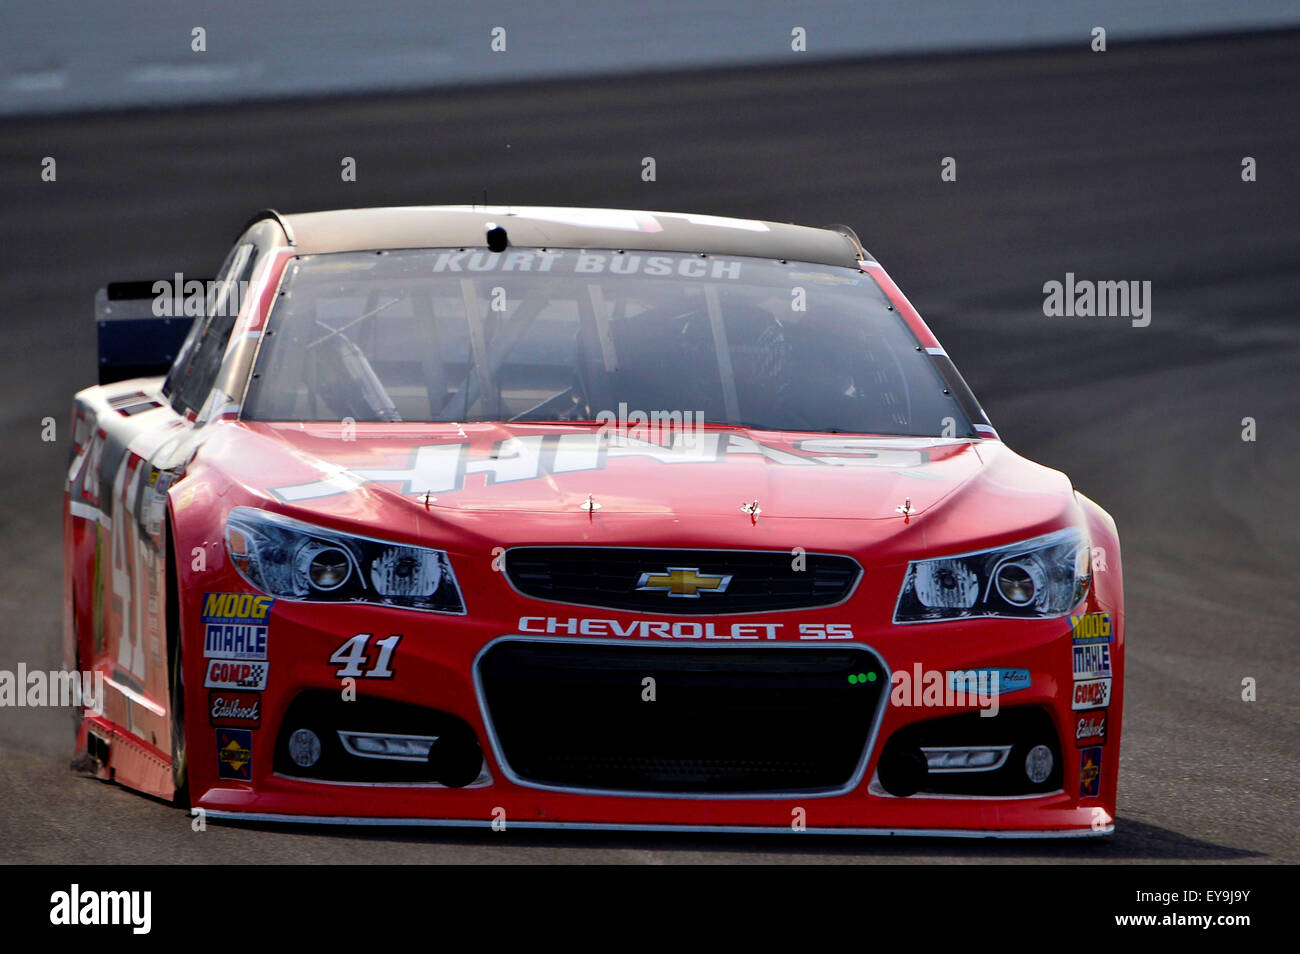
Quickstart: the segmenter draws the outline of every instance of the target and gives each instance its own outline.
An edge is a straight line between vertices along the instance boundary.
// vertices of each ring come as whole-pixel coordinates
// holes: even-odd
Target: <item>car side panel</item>
[[[109,745],[111,757],[103,770],[124,783],[162,796],[158,781],[170,747],[165,612],[165,495],[174,475],[157,466],[187,431],[184,421],[160,396],[158,379],[139,379],[86,390],[77,395],[74,412],[74,445],[65,494],[65,563],[68,573],[65,598],[65,661],[71,666],[102,675],[104,691],[100,710],[85,713],[91,724],[80,733],[79,752],[86,750],[86,730],[125,741],[125,746]]]

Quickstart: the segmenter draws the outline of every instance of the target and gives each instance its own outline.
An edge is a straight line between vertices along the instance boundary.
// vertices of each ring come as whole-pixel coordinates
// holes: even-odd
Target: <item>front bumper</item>
[[[269,625],[266,680],[256,727],[213,716],[213,690],[205,688],[201,645],[187,656],[187,709],[206,717],[189,719],[189,769],[194,803],[214,816],[277,822],[525,827],[1034,837],[1106,835],[1113,831],[1122,705],[1123,617],[1113,616],[1111,693],[1105,709],[1074,710],[1070,618],[1036,621],[983,620],[863,630],[841,606],[814,612],[772,614],[783,630],[767,630],[752,616],[715,621],[711,640],[692,624],[684,638],[642,635],[613,639],[586,636],[570,620],[636,620],[633,614],[542,604],[513,596],[503,599],[495,618],[453,617],[371,607],[327,606],[276,601]],[[502,732],[501,704],[483,678],[483,660],[493,647],[526,643],[564,647],[671,646],[675,653],[848,652],[895,678],[871,713],[856,760],[842,779],[812,778],[817,784],[775,788],[760,779],[747,790],[718,791],[707,775],[697,783],[645,786],[626,772],[644,770],[646,751],[633,752],[617,772],[556,779],[552,770],[522,763]],[[313,778],[285,770],[286,718],[306,693],[343,699],[349,691],[354,698],[380,700],[449,717],[468,727],[482,752],[482,771],[470,784],[454,788],[416,777]],[[981,794],[924,790],[900,797],[881,784],[880,761],[900,732],[995,705],[1001,713],[1033,709],[1051,729],[1055,764],[1049,787]],[[898,676],[974,670],[1025,671],[1029,678],[994,698],[961,703],[898,684]],[[339,677],[346,667],[334,660],[344,642],[369,633],[360,676]],[[1106,718],[1105,739],[1075,738],[1080,715]],[[249,753],[234,779],[222,745],[230,746],[232,728]],[[394,724],[383,732],[434,738],[436,727]],[[377,641],[401,636],[386,665],[378,669]],[[541,685],[525,704],[546,707],[547,689]],[[849,639],[826,639],[836,626],[852,628]],[[1024,750],[1014,750],[1007,772],[1024,763]],[[558,686],[555,694],[564,702],[574,687]],[[1079,613],[1105,610],[1089,602]],[[608,717],[593,710],[593,727]],[[539,724],[552,714],[538,709]]]

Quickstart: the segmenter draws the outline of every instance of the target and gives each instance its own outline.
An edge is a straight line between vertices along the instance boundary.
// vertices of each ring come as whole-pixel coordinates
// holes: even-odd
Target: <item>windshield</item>
[[[974,430],[931,361],[874,281],[858,269],[684,253],[522,248],[494,254],[485,250],[426,249],[302,256],[291,262],[268,322],[245,403],[244,418],[272,421],[396,421],[429,422],[599,421],[617,415],[682,413],[683,419],[774,430],[975,437]]]

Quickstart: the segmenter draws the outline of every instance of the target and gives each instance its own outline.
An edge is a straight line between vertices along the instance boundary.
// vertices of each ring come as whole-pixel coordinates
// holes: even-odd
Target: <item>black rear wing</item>
[[[190,329],[195,316],[185,314],[186,309],[181,301],[172,297],[172,279],[159,282],[140,281],[111,283],[97,292],[95,302],[98,342],[98,369],[100,385],[133,378],[163,376],[168,372]],[[154,292],[165,285],[165,291]]]

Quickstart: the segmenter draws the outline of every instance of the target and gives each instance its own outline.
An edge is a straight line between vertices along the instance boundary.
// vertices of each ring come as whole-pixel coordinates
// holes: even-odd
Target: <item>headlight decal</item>
[[[240,575],[253,587],[275,597],[308,602],[362,603],[462,615],[466,610],[446,551],[339,532],[253,508],[239,506],[230,512],[226,527],[227,552]]]
[[[1051,618],[1065,616],[1085,598],[1091,583],[1090,541],[1081,529],[1069,528],[1025,541],[988,550],[909,563],[895,609],[894,623],[911,623],[987,617],[1026,618]]]

